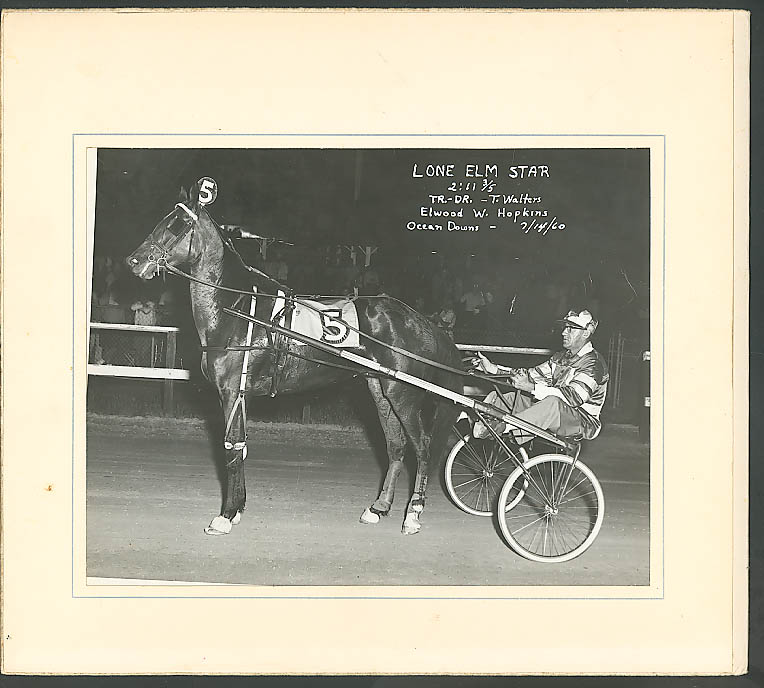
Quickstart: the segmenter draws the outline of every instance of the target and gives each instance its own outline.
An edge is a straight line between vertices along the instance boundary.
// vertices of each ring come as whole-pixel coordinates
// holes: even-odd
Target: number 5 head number
[[[207,177],[202,177],[197,183],[199,186],[199,193],[198,200],[201,205],[207,205],[213,203],[217,196],[217,185],[214,179]]]

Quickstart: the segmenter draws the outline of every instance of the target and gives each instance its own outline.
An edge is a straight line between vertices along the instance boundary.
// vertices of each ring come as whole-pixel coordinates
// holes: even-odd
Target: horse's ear
[[[185,187],[181,186],[179,191],[179,195],[178,198],[179,202],[186,204],[188,201],[188,195],[186,191]]]
[[[200,204],[199,191],[200,193],[200,182],[198,181],[189,189],[188,198],[188,205],[197,212]]]

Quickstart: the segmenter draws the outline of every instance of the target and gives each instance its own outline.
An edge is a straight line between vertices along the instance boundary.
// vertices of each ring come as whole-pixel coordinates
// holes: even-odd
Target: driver
[[[587,309],[579,312],[571,311],[561,320],[563,350],[556,353],[547,361],[536,367],[527,369],[506,367],[495,364],[481,354],[473,362],[474,366],[490,374],[508,373],[510,382],[517,391],[501,395],[494,391],[486,397],[485,402],[510,412],[515,416],[536,426],[565,437],[580,435],[585,439],[594,439],[601,430],[600,413],[605,401],[609,376],[605,360],[593,347],[590,339],[599,324]],[[511,432],[515,443],[521,445],[533,439],[532,435],[515,428],[508,430],[505,423],[498,421],[488,421],[498,434]],[[481,421],[474,424],[473,433],[476,438],[484,438],[492,434]]]

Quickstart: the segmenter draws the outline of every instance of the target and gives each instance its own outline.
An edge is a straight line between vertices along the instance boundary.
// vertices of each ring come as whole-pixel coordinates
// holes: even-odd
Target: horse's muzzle
[[[133,273],[140,278],[146,280],[152,279],[158,273],[158,266],[155,261],[151,261],[146,258],[140,259],[134,254],[126,258],[126,263]]]

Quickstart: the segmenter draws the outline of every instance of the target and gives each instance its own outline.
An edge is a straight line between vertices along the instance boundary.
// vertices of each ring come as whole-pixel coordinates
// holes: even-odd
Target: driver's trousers
[[[485,403],[491,404],[502,410],[510,411],[513,415],[536,426],[564,437],[568,437],[581,434],[583,431],[578,414],[574,409],[557,396],[550,396],[538,401],[523,393],[515,391],[500,395],[494,390],[485,398]],[[523,444],[533,439],[533,435],[515,428],[509,428],[517,444]]]

